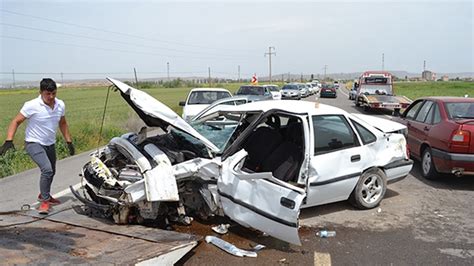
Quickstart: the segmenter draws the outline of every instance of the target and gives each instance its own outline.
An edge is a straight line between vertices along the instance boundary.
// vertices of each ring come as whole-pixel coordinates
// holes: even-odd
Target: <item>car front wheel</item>
[[[387,186],[387,181],[385,173],[380,169],[376,168],[372,168],[363,173],[360,178],[356,186],[349,199],[350,203],[357,208],[362,209],[370,209],[375,207],[379,205],[385,194]]]
[[[421,163],[422,173],[423,177],[427,179],[433,179],[437,176],[437,172],[435,168],[434,162],[433,162],[431,149],[428,147],[423,150],[423,151]]]

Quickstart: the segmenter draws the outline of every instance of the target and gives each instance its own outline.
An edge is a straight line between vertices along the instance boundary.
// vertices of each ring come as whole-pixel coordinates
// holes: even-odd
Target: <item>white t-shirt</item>
[[[25,103],[20,111],[20,113],[28,119],[25,135],[25,141],[39,143],[46,146],[54,144],[56,139],[56,133],[61,117],[65,115],[65,105],[62,100],[55,98],[54,109],[44,103],[40,95],[38,98],[29,101]]]

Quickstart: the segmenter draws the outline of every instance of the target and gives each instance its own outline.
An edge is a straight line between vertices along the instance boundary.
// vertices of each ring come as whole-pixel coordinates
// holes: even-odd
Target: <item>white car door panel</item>
[[[301,204],[305,196],[304,190],[298,189],[294,189],[264,177],[268,176],[268,173],[248,173],[247,177],[245,172],[241,170],[243,160],[247,154],[246,150],[242,150],[222,162],[222,173],[218,180],[218,189],[222,206],[225,214],[235,221],[244,226],[251,227],[266,233],[274,237],[297,245],[301,245],[298,233],[298,218]]]
[[[305,207],[314,206],[337,201],[346,200],[354,188],[361,174],[361,169],[364,169],[367,160],[369,156],[366,152],[364,147],[360,146],[314,156],[310,159],[310,166],[312,175],[308,178],[308,197]]]

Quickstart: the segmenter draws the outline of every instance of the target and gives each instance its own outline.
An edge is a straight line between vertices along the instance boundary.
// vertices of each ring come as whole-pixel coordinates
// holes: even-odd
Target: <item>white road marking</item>
[[[322,266],[322,265],[326,266],[330,266],[331,264],[331,257],[329,253],[322,253],[314,252],[314,265],[317,266]]]
[[[345,94],[345,89],[340,88],[339,91],[347,97],[349,97],[349,96],[346,92]]]
[[[66,195],[71,193],[69,187],[51,196],[54,198],[59,198]],[[74,185],[73,188],[75,190],[79,189],[82,185],[81,183],[78,183]],[[29,205],[32,207],[33,207],[39,204],[39,202],[37,201]]]

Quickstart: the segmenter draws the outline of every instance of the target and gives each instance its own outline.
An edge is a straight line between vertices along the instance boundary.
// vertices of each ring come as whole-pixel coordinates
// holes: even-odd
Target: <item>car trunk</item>
[[[470,120],[462,120],[456,121],[459,125],[460,123],[460,130],[469,131],[470,133],[470,140],[469,144],[468,153],[473,154],[474,154],[474,120],[472,119],[468,119]]]

